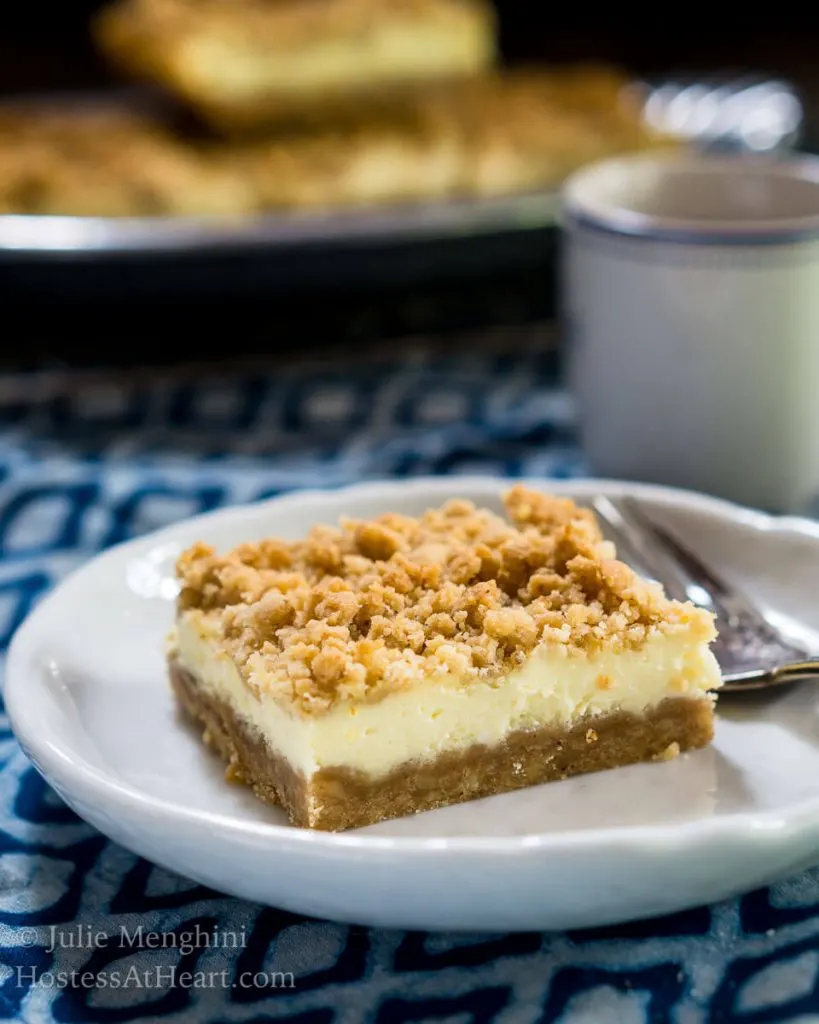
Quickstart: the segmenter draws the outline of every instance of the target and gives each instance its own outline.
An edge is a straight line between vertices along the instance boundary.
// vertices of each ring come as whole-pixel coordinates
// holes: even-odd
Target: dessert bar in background
[[[343,107],[381,90],[392,90],[419,82],[455,79],[484,72],[496,61],[495,11],[487,0],[281,0],[275,3],[245,0],[116,0],[95,22],[95,37],[116,68],[159,84],[220,129],[233,130],[262,125],[320,108],[323,115],[337,105]]]
[[[398,514],[313,528],[301,543],[272,540],[244,544],[222,555],[202,543],[189,548],[179,559],[180,596],[169,658],[171,681],[181,704],[203,729],[203,737],[228,763],[228,778],[250,784],[260,798],[282,806],[293,824],[317,829],[342,830],[588,772],[671,757],[712,740],[714,692],[720,685],[719,667],[708,646],[716,634],[710,613],[668,599],[616,558],[592,514],[567,500],[516,487],[505,496],[506,518],[456,499],[415,519]]]
[[[252,177],[260,208],[330,208],[413,200],[497,196],[556,188],[572,170],[592,160],[620,152],[668,143],[644,129],[638,111],[627,105],[626,79],[608,69],[591,67],[561,71],[525,69],[427,88],[388,105],[362,106],[356,117],[235,148],[238,159]]]
[[[356,116],[240,141],[185,135],[160,118],[113,105],[95,110],[33,103],[0,111],[0,211],[10,213],[121,216],[243,215],[274,210],[331,209],[415,200],[496,196],[556,187],[570,171],[592,159],[661,142],[642,126],[638,112],[620,99],[626,80],[608,69],[590,67],[563,71],[519,70],[465,82],[433,85],[388,104],[361,104]]]

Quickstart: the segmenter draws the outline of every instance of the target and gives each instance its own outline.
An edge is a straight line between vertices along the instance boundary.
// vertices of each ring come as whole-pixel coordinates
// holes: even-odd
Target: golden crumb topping
[[[324,713],[339,700],[375,700],[430,675],[448,675],[459,681],[500,674],[521,663],[541,642],[569,651],[620,651],[641,646],[654,632],[688,631],[708,642],[715,634],[711,616],[691,605],[672,601],[617,559],[612,544],[604,539],[593,513],[564,498],[548,496],[516,485],[504,497],[508,519],[458,499],[413,518],[389,512],[370,521],[342,520],[338,527],[315,526],[302,542],[271,540],[241,545],[223,556],[201,542],[184,552],[178,562],[180,612],[214,617],[224,646],[251,685],[266,687],[276,699],[294,703],[304,713]]]

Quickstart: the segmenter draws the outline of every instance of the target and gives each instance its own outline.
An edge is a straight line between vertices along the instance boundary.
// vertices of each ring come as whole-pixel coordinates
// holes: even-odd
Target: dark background
[[[218,351],[227,333],[232,349],[253,350],[340,344],[352,350],[363,341],[422,332],[446,333],[476,327],[547,320],[555,314],[557,235],[552,231],[525,237],[494,237],[481,244],[416,246],[409,250],[363,254],[346,251],[265,256],[226,255],[218,260],[152,261],[148,264],[120,259],[44,262],[0,257],[0,298],[8,316],[25,318],[25,343],[15,348],[14,358],[25,362],[64,359],[98,362],[124,358],[151,362]],[[559,61],[598,59],[619,63],[637,75],[655,76],[694,71],[747,71],[785,77],[797,87],[805,104],[807,141],[819,138],[819,10],[757,7],[738,16],[703,5],[550,4],[539,0],[500,0],[503,52],[509,61],[539,59]],[[86,22],[100,4],[89,0],[20,0],[3,6],[0,34],[0,95],[105,87],[115,81],[90,45]]]

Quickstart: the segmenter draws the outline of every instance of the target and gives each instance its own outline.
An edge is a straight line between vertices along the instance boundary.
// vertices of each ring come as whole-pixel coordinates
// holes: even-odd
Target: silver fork
[[[719,634],[712,648],[720,665],[724,682],[722,693],[762,689],[813,676],[819,677],[819,658],[810,656],[808,650],[784,635],[745,594],[710,568],[670,530],[653,519],[632,499],[597,497],[591,503],[596,515],[608,526],[617,546],[625,542],[649,574],[664,586],[670,597],[689,601],[714,613]]]

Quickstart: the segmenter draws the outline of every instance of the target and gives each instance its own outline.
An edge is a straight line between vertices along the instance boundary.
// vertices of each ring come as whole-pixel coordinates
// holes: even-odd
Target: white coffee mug
[[[564,232],[563,306],[570,379],[579,407],[581,435],[592,471],[597,475],[644,480],[696,489],[745,504],[777,511],[804,511],[819,494],[819,159],[709,158],[662,153],[613,159],[585,168],[566,182],[562,210]]]

